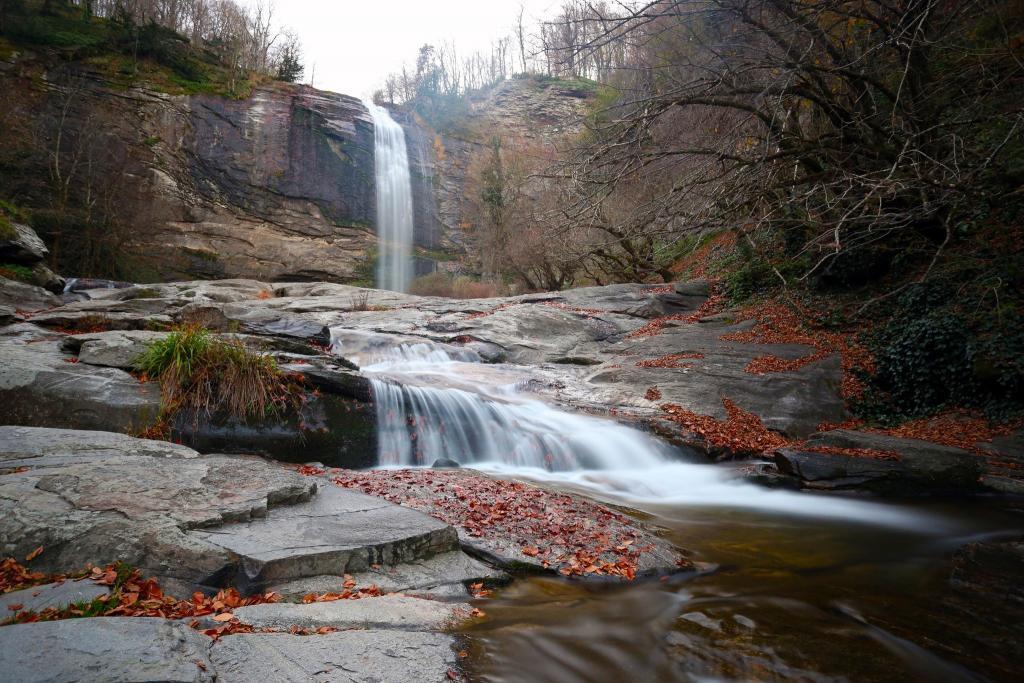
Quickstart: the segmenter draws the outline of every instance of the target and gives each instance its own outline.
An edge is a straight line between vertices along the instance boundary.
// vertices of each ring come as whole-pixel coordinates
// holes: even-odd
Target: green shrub
[[[34,279],[32,269],[20,264],[11,264],[5,263],[0,265],[0,276],[10,279],[26,282],[30,282]]]
[[[194,325],[187,325],[175,329],[166,337],[151,344],[135,365],[138,371],[160,382],[162,398],[161,422],[183,411],[197,421],[200,416],[233,418],[246,421],[250,418],[261,418],[299,408],[303,393],[301,387],[280,370],[273,358],[265,354],[250,352],[239,340],[225,340],[215,337],[207,329]]]
[[[876,379],[880,386],[890,393],[895,405],[901,413],[910,416],[924,415],[939,409],[953,401],[967,399],[972,381],[973,348],[963,320],[934,312],[913,320],[897,320],[886,328],[884,344],[878,349],[876,357],[877,370]]]
[[[733,303],[739,303],[745,301],[758,294],[764,292],[780,282],[768,262],[759,258],[753,258],[726,275],[724,286],[726,294]]]

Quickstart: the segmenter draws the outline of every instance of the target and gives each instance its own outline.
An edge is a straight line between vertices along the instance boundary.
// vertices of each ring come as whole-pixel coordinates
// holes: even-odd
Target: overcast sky
[[[369,95],[382,84],[387,74],[400,69],[403,62],[412,64],[419,45],[453,39],[462,55],[487,48],[494,39],[510,33],[522,4],[528,17],[541,18],[560,4],[558,0],[275,0],[275,16],[278,24],[290,27],[299,35],[304,47],[306,72],[304,81],[309,83],[315,65],[315,86],[360,97]]]

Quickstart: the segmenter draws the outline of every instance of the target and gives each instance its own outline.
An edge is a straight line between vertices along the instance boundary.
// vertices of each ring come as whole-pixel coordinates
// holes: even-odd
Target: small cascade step
[[[389,566],[423,560],[458,548],[458,537],[454,528],[422,513],[350,490],[329,486],[320,490],[309,503],[273,509],[265,519],[215,528],[189,531],[189,535],[197,540],[219,546],[236,558],[236,575],[218,577],[220,583],[248,591],[261,590],[269,584],[323,575],[341,575],[367,571],[374,565]]]

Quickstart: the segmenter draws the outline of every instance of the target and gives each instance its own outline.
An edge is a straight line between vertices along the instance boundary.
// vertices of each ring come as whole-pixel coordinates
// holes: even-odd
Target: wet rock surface
[[[243,634],[221,638],[210,653],[219,681],[246,683],[254,680],[293,681],[358,681],[368,683],[406,683],[410,681],[449,681],[448,671],[456,672],[457,660],[453,637],[444,634],[373,630],[336,632],[320,636],[297,636],[286,634]]]
[[[899,454],[895,459],[879,459],[788,448],[782,449],[775,454],[775,462],[781,472],[798,478],[808,488],[827,490],[854,489],[893,494],[911,494],[919,492],[966,494],[978,488],[981,469],[979,458],[964,450],[915,439],[905,439],[879,434],[846,430],[834,430],[813,435],[804,442],[804,446],[847,449],[865,449],[877,452]]]
[[[121,683],[149,682],[186,683],[216,680],[209,654],[211,640],[181,622],[158,619],[120,618],[74,619],[0,627],[0,668],[6,680],[25,682],[100,680]]]
[[[384,595],[378,597],[299,604],[278,603],[248,606],[237,609],[234,613],[241,621],[257,628],[270,628],[287,630],[293,625],[306,629],[315,630],[325,626],[344,630],[351,629],[395,629],[405,631],[439,631],[452,626],[469,615],[470,607],[465,603],[454,603],[397,595]]]
[[[0,615],[6,616],[17,612],[26,611],[39,612],[49,608],[60,609],[79,602],[90,602],[96,598],[109,595],[111,591],[109,587],[97,584],[87,580],[70,580],[31,587],[0,595]]]

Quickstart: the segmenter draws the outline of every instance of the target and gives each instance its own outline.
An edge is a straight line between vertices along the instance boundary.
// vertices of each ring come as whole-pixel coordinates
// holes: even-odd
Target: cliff
[[[268,280],[321,280],[370,285],[376,254],[373,123],[362,103],[349,96],[276,82],[257,86],[245,100],[206,94],[169,94],[167,86],[125,81],[96,61],[65,62],[52,54],[0,50],[0,197],[31,210],[32,222],[51,250],[53,263],[65,274],[114,277],[139,281],[197,278],[247,277]],[[548,140],[579,129],[590,92],[567,82],[510,81],[470,97],[468,113],[456,130],[438,134],[411,112],[393,112],[406,131],[413,185],[418,275],[434,270],[438,253],[465,254],[474,234],[463,213],[468,159],[495,133]]]
[[[30,209],[36,227],[50,245],[58,264],[70,273],[113,275],[140,280],[185,278],[256,277],[271,280],[323,280],[364,283],[372,279],[376,243],[373,133],[372,122],[362,103],[352,97],[284,83],[261,85],[244,101],[209,95],[170,95],[145,85],[119,86],[101,71],[85,64],[48,63],[44,56],[14,52],[0,63],[0,196]],[[417,210],[417,241],[428,250],[439,246],[430,149],[433,138],[408,121]]]

